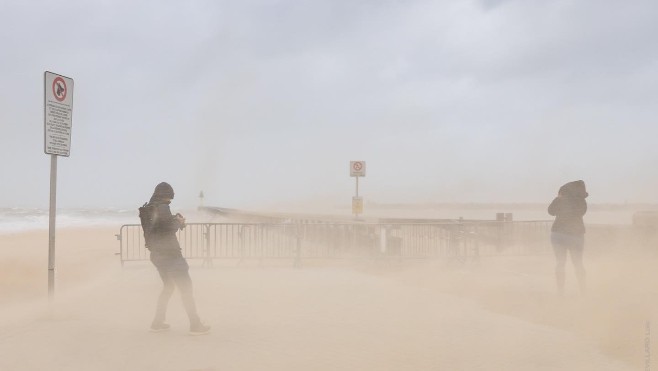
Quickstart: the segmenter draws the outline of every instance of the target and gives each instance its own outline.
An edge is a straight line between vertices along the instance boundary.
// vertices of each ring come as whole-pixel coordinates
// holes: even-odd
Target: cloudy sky
[[[47,70],[75,79],[71,156],[58,158],[58,207],[131,207],[148,199],[155,184],[165,179],[175,187],[179,206],[194,206],[202,189],[208,205],[242,208],[316,200],[348,204],[354,192],[354,179],[349,177],[349,160],[366,160],[367,176],[360,181],[360,193],[369,202],[548,202],[563,182],[582,178],[589,186],[591,202],[658,202],[658,1],[544,1],[540,0],[372,1],[44,1],[3,1],[0,26],[2,86],[0,90],[0,126],[2,130],[0,207],[48,207],[50,157],[43,152],[43,73]]]

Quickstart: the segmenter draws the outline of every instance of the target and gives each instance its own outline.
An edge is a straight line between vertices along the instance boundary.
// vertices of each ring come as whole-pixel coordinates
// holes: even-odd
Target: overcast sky
[[[240,208],[314,200],[350,204],[355,179],[349,177],[349,160],[366,160],[368,175],[360,180],[360,192],[367,202],[550,202],[560,184],[582,178],[588,185],[591,202],[658,202],[658,1],[463,1],[57,1],[3,1],[0,13],[0,64],[3,77],[0,92],[0,123],[2,131],[0,207],[48,207],[50,156],[43,153],[43,71],[51,71],[75,79],[71,156],[58,158],[58,207],[132,207],[148,199],[156,183],[166,180],[174,186],[179,207],[196,205],[199,192],[204,190],[206,204]]]

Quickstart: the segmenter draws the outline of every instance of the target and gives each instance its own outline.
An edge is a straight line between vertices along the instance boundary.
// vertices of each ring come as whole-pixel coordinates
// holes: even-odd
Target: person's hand
[[[179,213],[178,212],[175,216],[176,220],[178,221],[181,226],[181,228],[185,226],[186,223],[184,222],[186,221],[184,217]]]

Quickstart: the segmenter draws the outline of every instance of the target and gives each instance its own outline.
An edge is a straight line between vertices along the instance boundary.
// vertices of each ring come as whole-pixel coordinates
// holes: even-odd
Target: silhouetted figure
[[[165,323],[166,313],[168,302],[173,293],[175,286],[179,289],[185,309],[189,318],[191,334],[201,334],[209,332],[210,327],[202,324],[198,315],[193,294],[192,282],[189,273],[189,267],[182,253],[176,234],[178,230],[185,228],[185,219],[181,214],[172,215],[169,204],[174,197],[173,188],[165,181],[156,186],[148,205],[153,207],[153,216],[148,235],[147,246],[150,251],[150,259],[157,269],[164,285],[157,302],[156,312],[151,327],[152,331],[161,331],[169,329],[169,325]]]
[[[556,258],[556,278],[559,295],[564,295],[565,277],[565,266],[567,258],[567,251],[571,255],[571,259],[574,266],[581,293],[585,294],[586,284],[586,273],[583,264],[583,257],[585,228],[583,218],[587,210],[587,204],[585,199],[588,195],[585,184],[581,179],[563,185],[559,190],[558,195],[548,207],[548,213],[556,218],[552,226],[551,240]]]

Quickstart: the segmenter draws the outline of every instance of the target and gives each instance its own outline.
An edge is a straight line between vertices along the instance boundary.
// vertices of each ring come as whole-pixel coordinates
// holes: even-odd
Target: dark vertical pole
[[[359,178],[360,177],[356,176],[356,181],[355,200],[353,200],[352,205],[353,209],[355,208],[355,203],[359,196]],[[358,218],[359,212],[358,214],[358,210],[352,210],[354,211],[355,218]]]
[[[55,271],[55,236],[56,214],[56,190],[57,168],[57,155],[52,154],[51,157],[50,191],[49,222],[49,244],[48,267],[48,293],[49,301],[52,302],[54,298],[55,282],[54,283],[55,277],[54,275]]]

